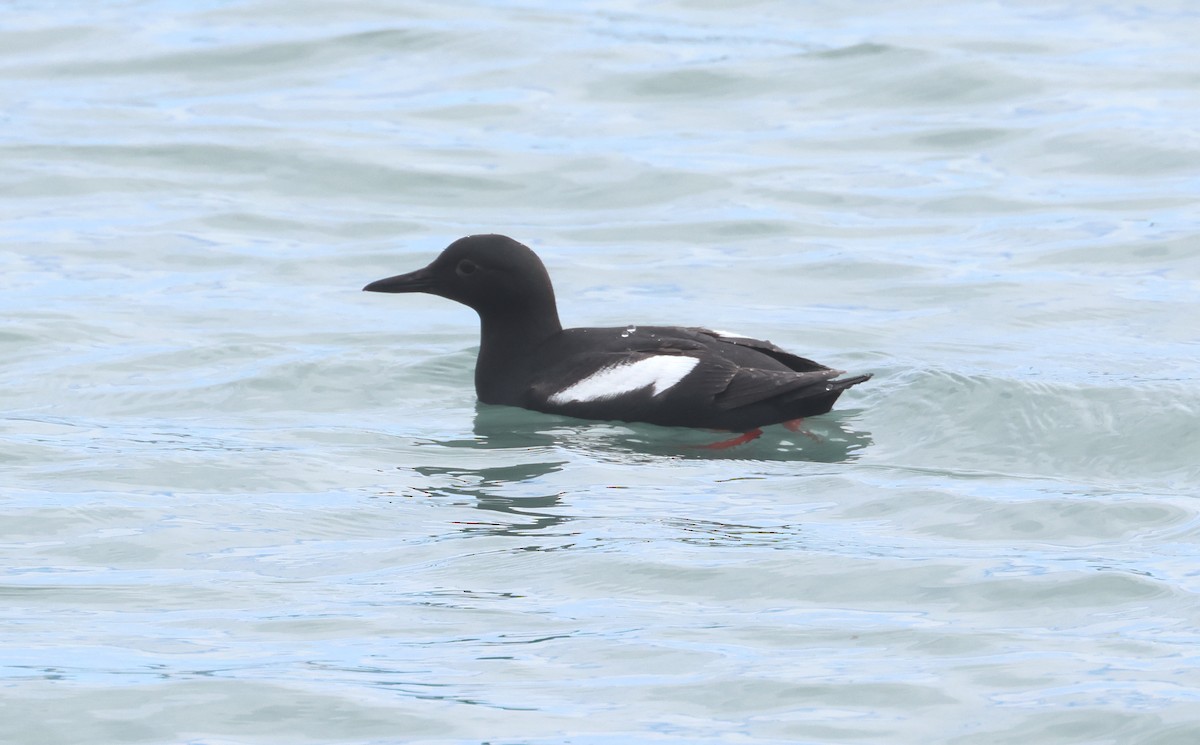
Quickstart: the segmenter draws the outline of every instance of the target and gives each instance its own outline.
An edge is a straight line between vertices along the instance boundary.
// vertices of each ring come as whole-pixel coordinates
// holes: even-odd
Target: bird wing
[[[774,359],[797,372],[805,372],[831,369],[826,366],[809,359],[788,352],[768,341],[754,338],[722,333],[703,328],[697,328],[693,330],[701,336],[710,338],[720,343],[726,343],[754,350]]]
[[[769,342],[748,337],[730,337],[704,329],[694,329],[695,333],[706,338],[699,342],[684,338],[659,338],[638,347],[638,354],[682,354],[704,351],[712,347],[712,341],[744,347],[763,354],[790,368],[789,370],[766,369],[742,365],[723,358],[703,356],[701,364],[690,374],[692,385],[700,387],[711,395],[716,406],[724,410],[734,409],[792,393],[811,386],[817,386],[812,393],[824,393],[828,391],[824,384],[843,372],[787,352]]]
[[[750,368],[735,368],[724,389],[714,395],[714,402],[719,409],[733,409],[798,392],[805,388],[814,387],[813,393],[824,393],[829,391],[825,383],[840,374],[838,370],[826,369],[804,372],[796,372],[765,370]]]
[[[573,354],[547,370],[529,388],[529,401],[548,401],[552,410],[600,419],[600,409],[616,400],[635,401],[634,405],[677,407],[676,389],[697,401],[709,400],[716,409],[729,411],[776,399],[790,401],[829,393],[828,382],[842,372],[787,352],[764,340],[721,334],[703,329],[686,329],[674,327],[644,327],[629,335],[622,334],[616,348]],[[694,366],[651,362],[665,357],[694,358]],[[653,392],[642,402],[646,390]]]

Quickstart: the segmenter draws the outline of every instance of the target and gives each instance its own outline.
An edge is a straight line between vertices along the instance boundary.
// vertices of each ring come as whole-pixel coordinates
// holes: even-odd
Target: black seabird
[[[745,435],[717,446],[735,445],[758,437],[763,426],[780,423],[796,428],[801,418],[827,413],[844,390],[872,378],[871,373],[837,379],[843,372],[787,352],[766,341],[702,328],[655,326],[562,329],[552,284],[544,265],[531,249],[504,235],[474,235],[454,241],[426,268],[369,283],[364,291],[396,293],[423,292],[451,299],[475,309],[481,320],[481,342],[474,378],[479,401],[580,418],[738,431]]]

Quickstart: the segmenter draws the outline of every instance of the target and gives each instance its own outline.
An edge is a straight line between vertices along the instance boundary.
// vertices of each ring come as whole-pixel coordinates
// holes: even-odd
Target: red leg
[[[758,428],[744,433],[732,439],[709,444],[697,446],[698,448],[715,450],[718,449],[726,449],[752,441],[760,437],[763,433],[761,428]]]
[[[803,418],[794,419],[782,422],[783,426],[790,431],[800,433],[820,443],[821,438],[813,433],[803,428]]]

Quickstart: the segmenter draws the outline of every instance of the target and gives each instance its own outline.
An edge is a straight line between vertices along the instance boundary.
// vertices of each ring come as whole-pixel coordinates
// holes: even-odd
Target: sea
[[[1200,9],[1190,2],[664,0],[555,3],[544,0],[101,0],[85,3],[15,0],[0,4],[0,742],[16,745],[596,745],[714,743],[737,745],[1194,745],[1200,738]],[[472,380],[480,327],[472,310],[435,296],[361,293],[367,282],[427,265],[453,239],[498,232],[530,245],[548,265],[566,326],[684,325],[734,330],[872,380],[845,393],[832,413],[723,451],[704,448],[729,433],[570,419],[477,403]]]

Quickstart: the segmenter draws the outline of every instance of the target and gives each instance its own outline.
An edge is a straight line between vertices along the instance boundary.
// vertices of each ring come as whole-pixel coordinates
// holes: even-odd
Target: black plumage
[[[423,292],[452,299],[476,310],[481,320],[481,345],[474,378],[480,401],[590,419],[633,421],[672,426],[713,428],[745,432],[764,426],[827,413],[844,390],[871,378],[870,373],[838,379],[842,372],[780,349],[770,342],[697,328],[653,326],[561,329],[551,281],[541,261],[531,249],[503,235],[476,235],[454,241],[426,268],[367,284],[365,291],[400,293]]]

